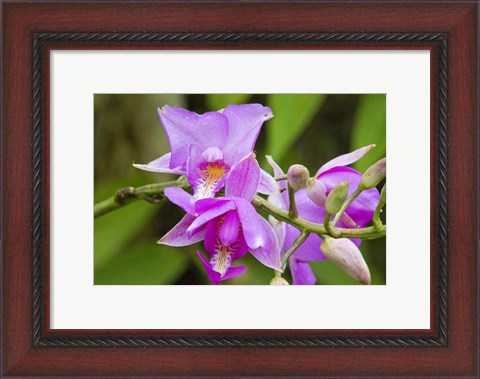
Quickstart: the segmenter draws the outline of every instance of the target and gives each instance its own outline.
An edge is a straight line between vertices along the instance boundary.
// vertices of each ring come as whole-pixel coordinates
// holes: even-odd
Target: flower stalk
[[[188,188],[189,186],[184,177],[180,177],[179,180],[148,185],[135,188],[129,192],[135,194],[120,202],[116,195],[94,205],[94,218],[97,218],[112,211],[116,210],[137,200],[145,200],[145,196],[153,197],[158,199],[163,197],[164,188],[171,187]],[[274,205],[258,195],[252,199],[252,205],[256,208],[261,209],[276,219],[287,223],[304,232],[308,232],[317,234],[321,236],[329,235],[324,225],[308,221],[300,217],[295,218],[291,218],[288,212]],[[373,227],[359,228],[354,229],[333,227],[332,228],[339,237],[331,236],[337,238],[359,238],[368,240],[380,238],[386,236],[386,226],[382,225],[377,228]]]
[[[300,245],[307,239],[310,234],[310,232],[306,231],[302,231],[299,237],[296,238],[293,244],[285,253],[281,261],[281,267],[285,267],[286,264],[291,255],[295,252]]]
[[[336,225],[345,211],[357,197],[361,194],[363,190],[359,188],[358,187],[355,191],[347,200],[342,206],[340,210],[336,214],[332,224],[334,226]]]
[[[329,235],[333,237],[338,238],[340,237],[340,235],[336,228],[331,224],[331,216],[333,215],[327,212],[325,215],[324,221],[324,225],[327,235]]]
[[[172,187],[188,188],[189,185],[185,177],[181,176],[177,180],[160,183],[151,184],[135,188],[133,187],[127,187],[117,190],[114,196],[111,197],[94,205],[94,217],[95,219],[105,214],[120,208],[136,200],[142,199],[153,203],[157,204],[166,199],[165,198],[163,192],[165,188]]]
[[[301,231],[308,231],[322,236],[329,235],[324,225],[308,221],[300,217],[292,220],[289,216],[289,212],[282,209],[276,206],[259,196],[257,196],[252,201],[254,207],[261,209],[278,220],[283,221],[293,226]],[[338,238],[358,238],[366,240],[370,240],[380,238],[386,236],[386,226],[384,225],[376,230],[373,226],[369,227],[352,229],[350,228],[344,228],[332,227],[338,234]]]
[[[380,228],[383,224],[380,218],[380,214],[382,210],[382,209],[386,203],[386,183],[382,188],[380,196],[380,200],[374,212],[373,220],[373,224],[376,229]]]
[[[295,194],[295,190],[288,184],[289,205],[289,217],[293,219],[298,218],[298,211],[296,205]]]

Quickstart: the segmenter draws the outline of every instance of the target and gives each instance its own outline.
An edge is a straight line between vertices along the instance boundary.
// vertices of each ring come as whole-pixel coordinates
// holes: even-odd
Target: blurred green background
[[[120,188],[173,180],[176,176],[144,172],[133,167],[131,163],[147,163],[169,151],[168,143],[157,114],[157,108],[166,105],[177,105],[199,113],[220,109],[231,103],[260,103],[271,107],[275,117],[264,124],[256,145],[257,156],[262,167],[272,173],[263,156],[269,153],[285,171],[294,163],[304,164],[312,174],[326,161],[360,147],[374,143],[378,146],[352,166],[361,172],[386,154],[386,94],[345,95],[303,94],[213,94],[202,95],[170,94],[95,94],[94,102],[94,203],[112,196]],[[157,240],[184,216],[184,211],[166,201],[158,205],[138,201],[94,220],[94,285],[110,284],[150,285],[169,284],[209,284],[203,266],[195,252],[204,249],[201,244],[176,248],[156,244]],[[373,284],[386,284],[386,240],[382,238],[362,243],[361,250],[370,269]],[[258,263],[249,253],[237,263],[246,265],[248,269],[242,276],[226,281],[221,284],[268,284],[274,271]],[[329,261],[311,263],[317,278],[317,285],[358,284]]]

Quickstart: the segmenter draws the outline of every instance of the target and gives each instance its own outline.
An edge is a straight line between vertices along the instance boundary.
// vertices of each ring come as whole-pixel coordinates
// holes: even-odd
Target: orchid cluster
[[[381,194],[375,187],[385,176],[385,158],[370,167],[363,175],[349,166],[375,146],[367,146],[327,162],[311,178],[308,169],[301,165],[292,165],[286,175],[270,155],[266,157],[274,175],[260,168],[254,149],[256,141],[263,124],[274,116],[270,108],[259,104],[233,104],[219,111],[206,113],[202,115],[177,107],[165,106],[157,111],[170,144],[170,152],[147,164],[134,164],[137,168],[153,172],[177,174],[187,178],[188,188],[167,187],[163,194],[187,213],[158,243],[173,246],[186,246],[202,241],[206,255],[202,251],[197,252],[211,283],[215,284],[242,275],[247,268],[235,262],[249,252],[262,264],[273,269],[275,273],[271,284],[284,285],[289,283],[281,276],[289,266],[293,284],[315,284],[316,280],[309,263],[314,261],[330,259],[351,276],[362,283],[370,285],[370,273],[358,247],[365,236],[358,232],[358,238],[345,238],[344,235],[357,236],[354,231],[361,231],[373,220],[372,233],[385,227],[378,216],[385,203],[385,186]],[[268,221],[256,211],[261,207],[270,214]]]

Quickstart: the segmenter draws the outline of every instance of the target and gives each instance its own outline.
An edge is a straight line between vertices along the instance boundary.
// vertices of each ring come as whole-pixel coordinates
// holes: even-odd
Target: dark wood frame
[[[138,376],[185,375],[223,376],[227,375],[344,376],[348,375],[445,376],[479,376],[478,353],[477,191],[478,135],[477,2],[384,3],[280,3],[276,4],[192,3],[72,3],[4,3],[2,150],[2,227],[3,237],[2,320],[2,374],[11,376],[68,375]],[[62,49],[92,49],[219,49],[428,49],[432,52],[431,89],[432,223],[431,326],[429,330],[380,330],[358,331],[309,330],[293,331],[133,330],[102,331],[49,329],[49,178],[49,50]]]

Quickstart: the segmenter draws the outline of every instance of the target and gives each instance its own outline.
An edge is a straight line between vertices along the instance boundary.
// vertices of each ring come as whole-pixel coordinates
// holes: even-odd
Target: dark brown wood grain
[[[297,4],[171,3],[3,3],[4,33],[3,61],[2,168],[3,197],[2,224],[3,249],[2,286],[2,375],[41,376],[77,375],[140,376],[185,376],[189,375],[218,376],[234,375],[241,376],[357,376],[478,376],[478,310],[477,235],[478,131],[477,2],[411,3],[301,3]],[[449,186],[448,193],[450,207],[449,230],[449,342],[446,348],[334,348],[161,348],[32,348],[31,242],[31,166],[32,82],[31,33],[35,31],[69,31],[79,31],[166,31],[331,31],[432,31],[449,32]],[[45,332],[50,335],[72,335],[73,331],[52,331],[45,325]],[[103,44],[93,45],[78,45],[74,48],[119,48]],[[172,334],[203,334],[207,331],[163,331]],[[48,178],[48,130],[45,136],[46,158],[45,173]],[[108,334],[112,331],[76,331],[77,334]],[[216,331],[217,334],[227,333],[242,335],[244,331]],[[273,44],[256,48],[283,48]],[[418,331],[406,330],[397,334],[414,334]],[[363,331],[343,331],[351,336]],[[432,128],[435,124],[435,113],[432,107]],[[45,201],[48,210],[48,179]],[[436,326],[432,323],[431,329],[422,333],[432,333]],[[46,211],[46,233],[50,229]],[[135,334],[139,331],[122,331],[123,334]],[[316,332],[307,330],[295,333],[307,334]],[[48,279],[48,253],[45,270]],[[278,334],[291,334],[291,331],[278,331]],[[435,282],[435,272],[433,268],[431,282]],[[380,334],[386,331],[377,330],[370,333]],[[432,308],[436,298],[432,292]],[[46,84],[45,95],[48,100],[48,88]],[[326,334],[340,331],[321,331]],[[141,331],[147,334],[159,331]]]

